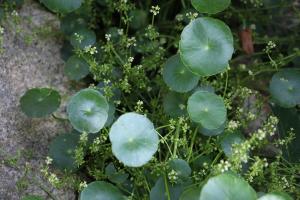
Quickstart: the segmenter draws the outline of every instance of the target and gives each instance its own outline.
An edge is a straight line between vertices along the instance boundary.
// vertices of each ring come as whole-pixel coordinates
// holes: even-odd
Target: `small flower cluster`
[[[197,18],[198,17],[198,13],[194,12],[196,13],[189,12],[187,13],[186,14],[186,15],[191,21]]]
[[[75,39],[77,41],[80,43],[82,43],[83,39],[84,41],[84,36],[77,33],[74,33]]]
[[[138,100],[135,107],[134,108],[137,113],[142,113],[144,108],[143,107],[143,103],[144,105],[143,101],[139,100]]]
[[[263,50],[265,53],[270,54],[272,51],[272,49],[276,48],[276,44],[272,41],[269,41],[267,44],[266,48]]]
[[[232,120],[231,119],[228,123],[227,128],[229,131],[233,131],[238,129],[240,126],[241,125],[240,122]]]
[[[173,168],[168,174],[168,178],[171,184],[173,184],[177,183],[179,176],[178,178],[178,174]]]
[[[56,174],[55,174],[51,172],[50,171],[50,165],[52,164],[53,160],[53,159],[47,156],[45,162],[46,165],[40,170],[44,177],[47,178],[47,179],[53,186],[58,187],[62,184],[61,183],[59,179]]]
[[[228,161],[221,160],[219,164],[217,166],[217,171],[223,173],[230,170],[231,166],[232,166],[230,162]]]
[[[263,0],[241,0],[242,3],[247,4],[251,4],[255,7],[259,7],[263,6]]]
[[[97,53],[98,53],[97,48],[95,47],[91,47],[93,46],[89,45],[84,48],[85,53],[87,53],[91,55],[93,55]]]
[[[260,175],[263,175],[264,169],[264,168],[268,167],[268,163],[266,158],[264,158],[262,159],[256,156],[254,158],[254,162],[248,171],[247,175],[246,173],[247,179],[249,182],[253,182],[254,178]]]
[[[78,191],[82,191],[83,189],[87,187],[87,185],[86,181],[83,181],[82,183],[81,181],[78,187]]]
[[[151,13],[155,16],[159,14],[160,8],[157,4],[156,6],[152,6],[150,10],[150,14]]]

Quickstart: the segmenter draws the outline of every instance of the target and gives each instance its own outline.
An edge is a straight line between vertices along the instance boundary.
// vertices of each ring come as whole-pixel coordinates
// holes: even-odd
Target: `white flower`
[[[110,41],[111,39],[111,34],[105,34],[105,37],[107,41]]]

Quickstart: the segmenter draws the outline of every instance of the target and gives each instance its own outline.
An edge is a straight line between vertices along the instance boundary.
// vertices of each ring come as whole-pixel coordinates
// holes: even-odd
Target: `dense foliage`
[[[289,0],[242,0],[238,1],[222,0],[165,0],[161,1],[93,0],[41,0],[41,4],[59,16],[61,37],[65,40],[61,55],[65,62],[65,74],[73,85],[87,86],[66,100],[53,88],[36,88],[28,90],[20,100],[21,108],[28,117],[43,117],[51,115],[64,123],[70,123],[74,129],[69,133],[58,135],[50,144],[49,156],[42,171],[46,178],[57,187],[69,187],[77,190],[80,200],[136,199],[166,200],[221,200],[226,199],[237,200],[300,199],[300,117],[299,112],[300,98],[299,3]],[[8,21],[12,0],[2,6],[4,17]],[[61,101],[67,101],[66,116],[56,111]],[[55,172],[50,165],[61,170]]]

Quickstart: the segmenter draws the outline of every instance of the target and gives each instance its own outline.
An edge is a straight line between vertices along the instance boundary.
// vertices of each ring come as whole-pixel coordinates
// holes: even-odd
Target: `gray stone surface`
[[[24,168],[26,161],[34,170],[34,174],[41,183],[45,187],[56,195],[57,199],[68,200],[75,199],[74,192],[66,190],[59,191],[51,188],[47,182],[42,180],[39,170],[43,163],[48,150],[48,145],[51,139],[57,134],[67,131],[68,127],[64,124],[51,119],[29,119],[20,111],[19,100],[27,89],[35,87],[55,87],[62,95],[66,94],[67,81],[63,74],[63,61],[59,58],[60,42],[52,36],[40,38],[36,37],[32,44],[26,44],[25,39],[29,36],[34,36],[34,33],[42,27],[57,29],[58,21],[56,17],[43,9],[39,4],[32,1],[27,1],[22,9],[18,11],[21,21],[18,26],[21,30],[21,33],[17,34],[12,24],[5,23],[4,44],[4,53],[0,55],[0,200],[16,200],[21,199],[23,195],[31,193],[43,196],[46,200],[50,197],[40,188],[39,184],[29,184],[29,186],[21,189],[15,185],[20,182],[20,178],[24,175]],[[17,155],[17,151],[22,151],[15,165],[4,162],[4,160],[10,159]],[[33,156],[25,156],[31,152]]]

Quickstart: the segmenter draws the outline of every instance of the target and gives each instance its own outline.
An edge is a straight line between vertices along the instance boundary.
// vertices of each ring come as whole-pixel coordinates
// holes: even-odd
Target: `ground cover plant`
[[[67,99],[54,88],[31,88],[20,99],[21,110],[30,118],[52,117],[64,123],[70,123],[74,129],[68,133],[58,134],[49,145],[49,153],[42,171],[46,179],[56,187],[67,187],[75,189],[80,200],[132,199],[169,200],[242,200],[300,199],[300,124],[299,107],[300,103],[299,32],[300,17],[299,2],[287,0],[242,0],[238,1],[222,0],[140,1],[118,0],[41,0],[41,4],[60,18],[60,35],[64,42],[61,53],[65,63],[65,74],[78,91]],[[23,1],[6,1],[1,8],[4,20],[9,20],[10,12]],[[66,114],[57,111],[62,102],[66,102]],[[41,199],[37,196],[28,196],[23,199]]]

